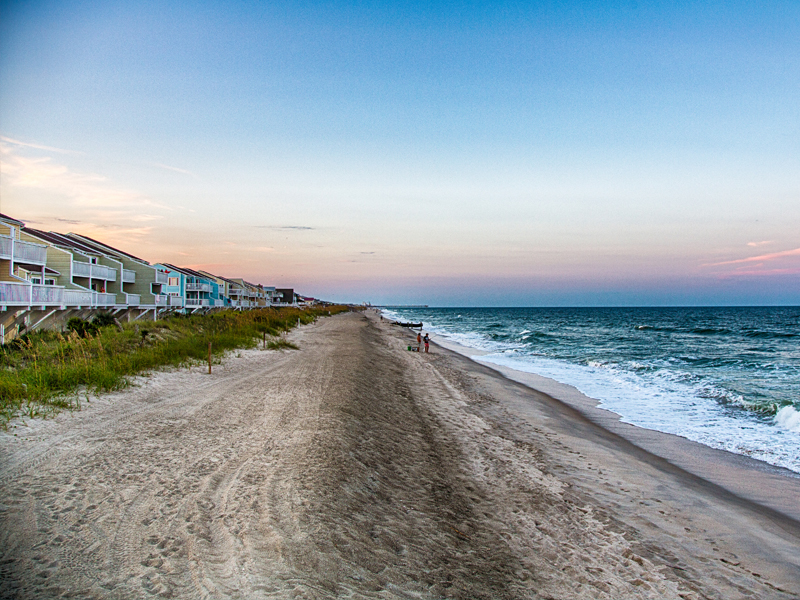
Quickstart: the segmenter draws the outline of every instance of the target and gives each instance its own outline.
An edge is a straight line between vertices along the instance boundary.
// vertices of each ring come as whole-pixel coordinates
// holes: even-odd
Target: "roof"
[[[87,253],[97,255],[102,255],[102,252],[87,245],[81,243],[62,234],[54,232],[44,232],[33,228],[23,227],[22,231],[36,237],[53,245],[65,247],[72,250],[76,250],[83,253]]]
[[[142,259],[104,243],[82,234],[76,234],[71,232],[67,235],[71,238],[79,238],[79,240],[84,240],[94,245],[98,246],[101,251],[106,250],[111,251],[142,263],[149,264],[148,262]]]
[[[0,214],[0,218],[4,220],[10,221],[21,226],[24,226],[24,222],[18,220],[8,216],[1,213]]]
[[[162,265],[170,269],[170,270],[178,272],[188,276],[197,277],[205,279],[211,279],[210,275],[185,267],[178,267],[174,265],[167,263],[159,263]]]
[[[203,271],[199,271],[205,275],[227,282],[229,284],[236,285],[240,285],[239,283],[235,281],[222,276],[213,274],[209,272]]]

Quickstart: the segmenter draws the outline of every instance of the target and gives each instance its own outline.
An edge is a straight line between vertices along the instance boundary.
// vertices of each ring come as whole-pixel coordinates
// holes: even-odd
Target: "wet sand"
[[[209,377],[201,367],[154,374],[132,389],[94,399],[84,410],[0,433],[0,597],[25,598],[695,598],[795,598],[800,587],[799,534],[795,518],[736,494],[643,449],[569,405],[434,344],[430,355],[406,352],[409,333],[371,316],[352,313],[317,321],[290,334],[299,351],[244,351],[230,355]]]

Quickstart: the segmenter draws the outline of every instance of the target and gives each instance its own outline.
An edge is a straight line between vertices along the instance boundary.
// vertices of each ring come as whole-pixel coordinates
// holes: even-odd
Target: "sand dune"
[[[291,334],[299,351],[244,351],[231,355],[210,377],[200,368],[160,373],[139,380],[136,388],[94,399],[84,410],[17,428],[0,436],[0,597],[25,598],[649,598],[793,598],[800,589],[797,525],[745,501],[738,501],[590,422],[571,408],[440,347],[429,355],[406,352],[407,334],[359,313],[324,319]]]

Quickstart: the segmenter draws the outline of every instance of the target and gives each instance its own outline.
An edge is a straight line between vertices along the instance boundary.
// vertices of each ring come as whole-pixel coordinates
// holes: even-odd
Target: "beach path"
[[[365,314],[347,313],[299,328],[289,335],[299,350],[234,352],[208,375],[202,367],[155,373],[128,390],[95,398],[83,409],[0,433],[0,597],[25,598],[729,598],[794,598],[800,588],[797,527],[744,502],[737,502],[610,434],[548,397],[455,354],[436,349],[429,355],[405,352],[408,334]]]

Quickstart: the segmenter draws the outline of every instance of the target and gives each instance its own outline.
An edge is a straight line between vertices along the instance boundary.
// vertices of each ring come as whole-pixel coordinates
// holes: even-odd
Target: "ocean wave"
[[[526,312],[480,308],[457,320],[449,312],[400,312],[406,320],[424,320],[427,329],[463,345],[490,353],[478,359],[561,381],[600,401],[602,407],[620,415],[623,422],[678,435],[715,448],[743,454],[800,472],[800,437],[786,432],[800,432],[800,405],[786,406],[788,399],[797,397],[800,380],[800,359],[793,338],[796,319],[769,315],[769,319],[738,311],[721,311],[713,319],[687,311],[661,311],[652,318],[620,309],[609,315],[607,311],[549,311],[530,309]]]
[[[727,335],[732,333],[731,329],[721,328],[700,327],[696,328],[692,328],[687,332],[697,335]]]
[[[789,339],[794,338],[800,336],[800,334],[793,333],[789,332],[779,332],[757,331],[749,331],[744,333],[744,336],[749,338],[766,339]]]
[[[780,409],[776,414],[774,420],[775,424],[782,428],[793,432],[800,433],[800,413],[793,406],[789,405]]]

